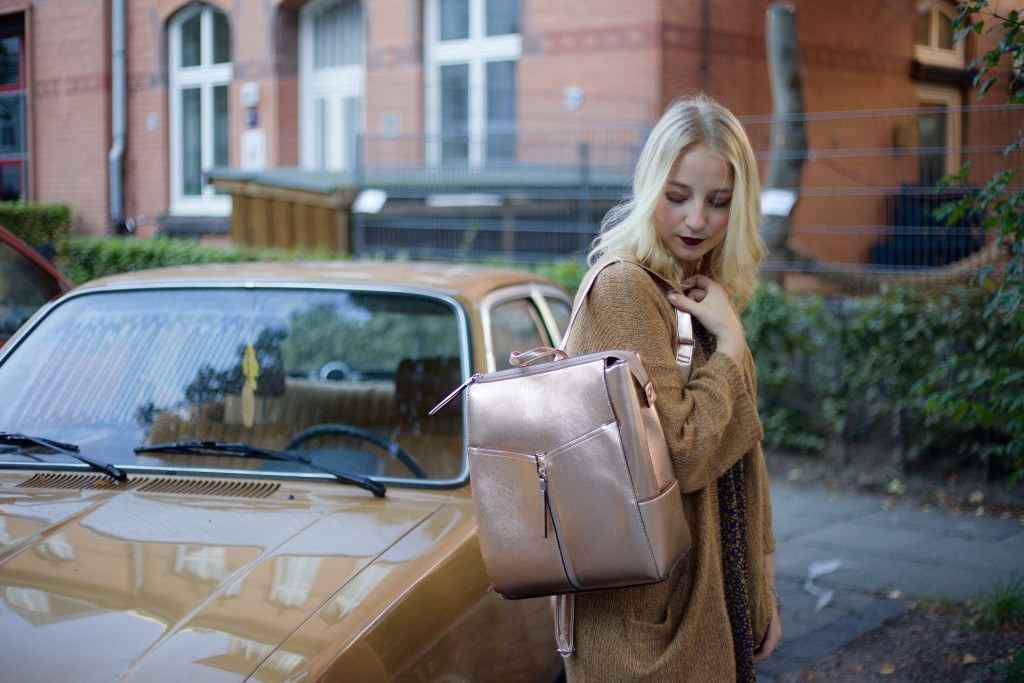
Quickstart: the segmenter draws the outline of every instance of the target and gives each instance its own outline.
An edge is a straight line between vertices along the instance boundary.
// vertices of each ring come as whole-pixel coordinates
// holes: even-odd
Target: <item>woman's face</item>
[[[675,163],[653,214],[653,221],[657,235],[676,259],[692,271],[702,257],[723,242],[727,232],[733,188],[733,178],[730,168],[724,159],[710,151],[704,143],[685,150]]]

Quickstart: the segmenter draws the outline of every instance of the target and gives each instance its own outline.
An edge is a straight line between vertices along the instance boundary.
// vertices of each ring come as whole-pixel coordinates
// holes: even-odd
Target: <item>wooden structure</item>
[[[216,169],[209,174],[208,182],[219,190],[232,196],[233,207],[230,219],[231,242],[237,245],[313,249],[342,253],[351,253],[351,208],[355,194],[354,185],[344,173],[309,173],[293,170],[249,172],[226,169]]]

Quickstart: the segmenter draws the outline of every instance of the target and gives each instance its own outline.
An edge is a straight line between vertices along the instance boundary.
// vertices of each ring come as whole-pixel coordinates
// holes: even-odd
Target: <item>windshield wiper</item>
[[[219,454],[239,458],[251,457],[296,463],[333,476],[343,483],[355,485],[371,492],[376,497],[384,497],[386,490],[385,486],[372,478],[345,472],[315,463],[310,459],[293,453],[262,448],[239,442],[222,442],[192,440],[171,442],[135,448],[135,453],[154,452],[177,453],[194,455]]]
[[[0,445],[13,445],[23,447],[39,447],[74,458],[80,461],[120,482],[129,481],[125,471],[115,466],[79,453],[79,446],[46,438],[16,433],[0,432]]]

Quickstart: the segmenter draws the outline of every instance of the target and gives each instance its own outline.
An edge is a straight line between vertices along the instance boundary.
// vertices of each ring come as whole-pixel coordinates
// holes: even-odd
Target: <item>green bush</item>
[[[775,448],[805,452],[817,452],[823,449],[831,427],[827,411],[822,411],[831,398],[827,391],[835,382],[829,370],[830,343],[835,334],[834,324],[821,298],[788,298],[776,284],[766,284],[759,287],[743,316],[746,337],[757,367],[758,406],[765,429],[765,444]]]
[[[1024,474],[1024,352],[1017,312],[992,307],[1005,301],[1005,297],[995,297],[992,288],[968,287],[935,292],[918,289],[887,289],[875,296],[824,303],[820,299],[787,297],[772,285],[762,286],[743,319],[749,343],[758,365],[759,406],[766,429],[766,444],[792,450],[819,450],[828,434],[845,441],[885,435],[895,437],[899,450],[896,458],[904,462],[939,454],[982,463],[1014,474],[1011,484]]]
[[[12,201],[1,201],[0,206],[0,224],[25,241],[38,249],[44,249],[58,242],[60,238],[67,234],[71,223],[71,210],[67,205]]]
[[[537,264],[530,267],[534,272],[552,279],[571,292],[575,293],[587,270],[586,265],[576,257],[567,257],[561,260],[551,263]]]
[[[149,239],[137,239],[102,237],[82,237],[68,236],[61,241],[56,260],[57,266],[76,284],[107,275],[159,267],[207,263],[269,261],[284,260],[320,260],[343,257],[323,251],[265,248],[216,246],[191,240],[160,237]]]

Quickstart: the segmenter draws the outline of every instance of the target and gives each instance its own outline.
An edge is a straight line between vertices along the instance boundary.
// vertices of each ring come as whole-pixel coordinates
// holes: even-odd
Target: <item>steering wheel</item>
[[[344,423],[325,423],[312,426],[301,431],[294,435],[285,446],[285,450],[297,449],[301,444],[318,437],[334,435],[352,437],[370,442],[384,450],[394,458],[398,459],[415,477],[423,479],[429,478],[426,472],[416,459],[397,442],[371,430]]]

